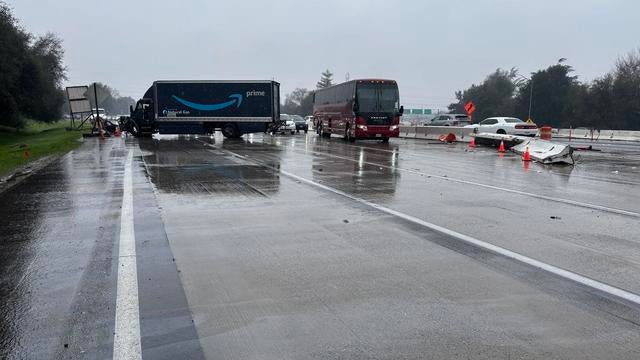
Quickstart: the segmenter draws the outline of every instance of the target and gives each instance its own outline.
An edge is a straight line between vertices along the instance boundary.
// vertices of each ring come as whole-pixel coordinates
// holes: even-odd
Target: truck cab
[[[152,99],[148,98],[144,98],[137,101],[135,108],[130,106],[130,116],[128,125],[126,130],[135,135],[150,135],[155,131],[154,126],[155,119]]]

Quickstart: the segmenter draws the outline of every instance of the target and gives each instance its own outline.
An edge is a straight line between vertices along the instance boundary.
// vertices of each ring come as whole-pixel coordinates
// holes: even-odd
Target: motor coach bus
[[[386,141],[390,138],[399,136],[400,117],[404,110],[399,101],[399,93],[397,83],[393,80],[371,79],[357,79],[322,89],[317,90],[314,95],[314,123],[317,133],[323,137],[329,137],[333,134],[337,134],[349,141],[353,141],[357,139],[375,139]]]

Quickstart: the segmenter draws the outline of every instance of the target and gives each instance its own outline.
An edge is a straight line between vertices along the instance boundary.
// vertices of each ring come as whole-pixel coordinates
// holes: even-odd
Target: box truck
[[[155,81],[135,106],[130,106],[130,116],[121,120],[122,131],[127,131],[136,136],[149,136],[154,133],[167,134],[210,134],[219,129],[226,138],[237,138],[246,133],[265,132],[278,121],[280,108],[279,83],[267,80],[253,81],[229,80],[187,80],[183,81]]]

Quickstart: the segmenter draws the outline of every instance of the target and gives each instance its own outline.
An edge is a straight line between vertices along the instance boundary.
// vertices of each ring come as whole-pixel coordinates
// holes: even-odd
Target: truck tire
[[[242,134],[235,123],[227,123],[223,125],[222,130],[221,130],[223,135],[227,138],[238,138],[242,136]]]
[[[135,121],[131,120],[130,119],[127,125],[126,131],[130,132],[134,137],[141,137],[142,135],[142,133],[140,132],[138,127]]]

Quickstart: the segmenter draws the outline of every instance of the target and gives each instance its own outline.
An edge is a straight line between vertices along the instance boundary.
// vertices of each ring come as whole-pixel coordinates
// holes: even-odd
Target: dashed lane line
[[[422,176],[427,176],[429,177],[462,184],[475,186],[534,198],[585,208],[622,215],[632,217],[640,218],[640,213],[622,209],[615,208],[589,203],[562,198],[559,198],[538,194],[512,189],[466,180],[440,175],[421,172],[421,171],[392,166],[366,161],[361,163],[374,166],[411,173]],[[343,156],[310,150],[301,150],[317,155],[331,157],[358,163],[361,161],[354,159]]]
[[[270,169],[297,181],[341,196],[366,206],[396,217],[454,238],[477,247],[514,260],[571,281],[588,287],[617,298],[640,306],[640,295],[587,277],[558,267],[535,259],[519,253],[489,243],[455,231],[429,222],[366,200],[317,182],[280,169],[277,169],[272,166],[225,149],[209,144],[207,145],[245,160]]]

